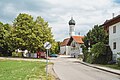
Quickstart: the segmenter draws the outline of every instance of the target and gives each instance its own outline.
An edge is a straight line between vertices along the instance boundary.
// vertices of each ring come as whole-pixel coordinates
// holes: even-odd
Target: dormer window
[[[113,26],[113,33],[116,33],[116,26]]]

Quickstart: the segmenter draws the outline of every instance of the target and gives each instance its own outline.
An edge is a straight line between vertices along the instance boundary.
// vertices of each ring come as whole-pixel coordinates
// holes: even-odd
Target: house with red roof
[[[70,38],[67,38],[62,41],[64,42],[61,42],[60,47],[60,54],[69,55],[70,51],[70,46],[67,45]]]
[[[119,53],[120,53],[120,15],[117,16],[112,18],[113,19],[107,20],[106,20],[102,26],[104,26],[104,28],[106,31],[107,33],[108,31],[109,37],[109,45],[112,51],[113,55],[112,59],[115,60],[117,60],[118,57],[120,57],[120,55],[116,54]]]
[[[71,36],[67,45],[70,46],[70,53],[68,53],[72,56],[70,57],[76,57],[76,58],[80,56],[78,55],[83,55],[82,50],[82,49],[81,45],[84,44],[83,39],[85,37],[81,36]]]

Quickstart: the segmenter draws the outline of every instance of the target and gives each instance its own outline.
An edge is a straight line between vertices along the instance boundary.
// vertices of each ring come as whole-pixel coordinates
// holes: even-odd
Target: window
[[[116,33],[116,26],[113,26],[113,33]]]
[[[113,45],[113,49],[116,49],[116,42],[114,42]]]

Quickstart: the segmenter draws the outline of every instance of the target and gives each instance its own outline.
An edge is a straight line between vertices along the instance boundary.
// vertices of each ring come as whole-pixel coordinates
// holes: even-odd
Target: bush
[[[22,53],[20,52],[12,52],[12,56],[15,57],[23,57]]]
[[[2,55],[4,54],[0,53],[0,57],[4,56]]]
[[[91,51],[92,55],[91,53],[92,57],[92,63],[100,64],[104,64],[107,63],[106,58],[106,46],[103,42],[100,42],[96,43],[96,44],[92,46]]]
[[[91,63],[93,63],[93,59],[91,54],[93,53],[89,52],[88,51],[87,58],[86,62]]]
[[[16,54],[16,52],[12,52],[12,57],[16,57],[17,52]]]
[[[119,67],[120,67],[120,58],[117,58],[117,62]]]
[[[83,55],[83,61],[86,62],[87,62],[87,58],[89,53],[87,47],[83,45],[81,46],[83,50],[82,49]]]
[[[117,61],[119,68],[120,66],[120,57],[118,58],[117,57]],[[120,53],[120,52],[116,53],[120,56]]]

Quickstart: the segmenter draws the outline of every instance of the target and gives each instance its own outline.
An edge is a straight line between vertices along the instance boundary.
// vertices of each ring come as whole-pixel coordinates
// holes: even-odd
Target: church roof
[[[84,43],[82,39],[85,37],[83,36],[71,36],[71,38],[69,40],[68,45],[70,45],[73,40],[78,43],[81,44],[83,44]]]
[[[75,19],[74,21],[72,16],[70,22],[69,20],[69,25],[75,25]]]
[[[85,43],[81,40],[85,37],[81,36],[72,36],[73,40],[80,44],[81,44]]]
[[[62,41],[64,42],[61,42],[60,46],[66,46],[67,45],[70,38],[67,38]]]

